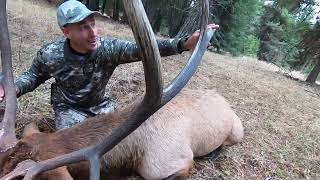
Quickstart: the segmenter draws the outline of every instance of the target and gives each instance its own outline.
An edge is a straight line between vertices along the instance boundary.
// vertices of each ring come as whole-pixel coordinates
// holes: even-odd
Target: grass
[[[296,81],[283,75],[280,71],[274,69],[268,64],[247,57],[235,58],[207,52],[204,57],[204,61],[186,88],[195,89],[214,89],[226,98],[242,120],[245,128],[245,137],[242,143],[225,149],[220,157],[214,161],[206,160],[196,161],[190,179],[320,179],[320,86],[311,86],[300,81]],[[45,3],[38,1],[15,0],[8,2],[9,24],[12,46],[13,58],[16,76],[28,68],[36,52],[42,45],[55,39],[62,35],[57,25],[55,14],[55,8]],[[19,98],[19,108],[17,129],[20,133],[24,125],[31,121],[36,121],[44,130],[51,131],[53,114],[50,104],[50,83],[46,83],[34,91]],[[107,87],[111,97],[121,105],[131,101],[143,93],[144,87],[142,68],[141,63],[133,63],[129,65],[122,65],[117,68]],[[99,20],[100,35],[132,40],[132,32],[127,26],[107,20]],[[165,82],[169,82],[184,65],[190,53],[163,58],[163,73]]]

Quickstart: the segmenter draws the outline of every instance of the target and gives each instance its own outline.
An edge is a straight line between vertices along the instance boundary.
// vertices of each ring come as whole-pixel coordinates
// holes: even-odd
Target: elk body
[[[231,109],[225,99],[214,91],[210,90],[203,91],[197,90],[185,90],[159,110],[137,129],[110,151],[104,155],[104,159],[108,168],[129,168],[137,172],[145,179],[163,179],[169,177],[187,177],[189,170],[192,165],[194,157],[202,156],[208,154],[217,148],[222,145],[232,145],[241,141],[243,134],[243,128],[240,120]],[[45,160],[51,158],[77,150],[99,142],[111,133],[113,127],[122,123],[117,116],[111,117],[101,116],[88,119],[83,123],[69,129],[63,130],[50,134],[36,133],[33,128],[29,128],[26,132],[26,137],[20,141],[9,157],[4,165],[4,173],[12,171],[18,163],[23,160],[30,159],[37,161]],[[73,165],[68,168],[70,173],[75,177],[80,177],[87,179],[83,173],[89,170],[81,163],[78,165]],[[69,174],[60,169],[47,172],[44,179],[54,179],[58,176],[68,180]]]

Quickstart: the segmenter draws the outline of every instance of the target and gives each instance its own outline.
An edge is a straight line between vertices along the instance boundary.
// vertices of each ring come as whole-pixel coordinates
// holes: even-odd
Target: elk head
[[[144,97],[139,99],[119,112],[112,113],[105,115],[112,117],[116,114],[117,118],[125,120],[124,123],[114,129],[110,135],[106,138],[100,144],[88,147],[72,153],[60,156],[44,161],[36,162],[26,161],[22,163],[13,171],[0,180],[10,179],[20,175],[25,175],[25,179],[33,179],[37,174],[69,164],[84,161],[88,161],[90,165],[90,180],[96,180],[100,178],[100,157],[111,149],[137,128],[149,117],[174,97],[186,84],[196,70],[211,38],[214,30],[209,30],[205,34],[208,17],[208,0],[202,0],[201,12],[203,12],[201,16],[201,22],[202,26],[199,41],[188,62],[184,68],[174,80],[164,89],[161,74],[160,56],[156,41],[149,22],[146,15],[141,1],[123,0],[128,19],[134,34],[140,53],[144,68],[146,87],[146,91]],[[2,0],[1,11],[5,12],[5,0]],[[5,18],[5,13],[0,16]],[[13,118],[10,122],[15,120]]]

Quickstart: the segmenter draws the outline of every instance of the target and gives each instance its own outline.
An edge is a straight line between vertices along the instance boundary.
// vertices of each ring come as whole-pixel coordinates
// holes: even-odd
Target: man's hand
[[[188,39],[185,43],[184,45],[184,49],[194,50],[193,49],[195,48],[196,44],[197,43],[200,36],[200,30],[198,30],[194,32]],[[219,27],[219,25],[215,24],[209,24],[207,25],[207,29],[209,28],[214,29],[218,29]],[[210,45],[209,43],[208,47]]]
[[[5,92],[4,87],[0,82],[0,103],[3,102],[3,101],[5,97]],[[15,89],[16,89],[16,94],[18,95],[20,91],[18,87],[17,89],[17,85]]]
[[[2,84],[0,84],[0,102],[2,102],[3,101],[5,97],[5,93],[4,88]]]

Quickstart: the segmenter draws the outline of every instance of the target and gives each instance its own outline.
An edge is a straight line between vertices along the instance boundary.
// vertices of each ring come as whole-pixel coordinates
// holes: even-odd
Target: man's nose
[[[91,37],[93,36],[97,36],[97,28],[94,26],[90,26],[90,28],[89,32]]]

